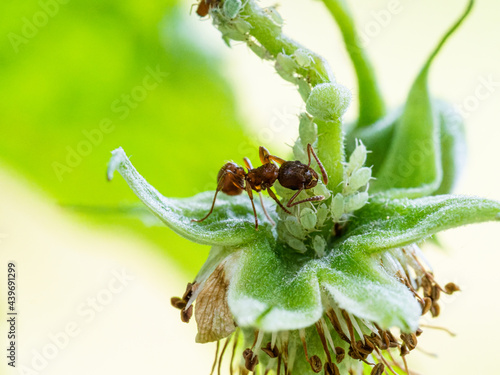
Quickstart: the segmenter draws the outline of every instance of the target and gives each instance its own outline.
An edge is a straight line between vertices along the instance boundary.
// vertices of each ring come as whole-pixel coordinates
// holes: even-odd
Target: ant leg
[[[255,230],[258,230],[258,220],[256,211],[253,199],[253,193],[250,185],[248,184],[246,184],[246,190],[250,199],[252,206],[254,214],[255,220]]]
[[[309,161],[308,166],[310,166],[311,162],[311,153],[317,162],[319,167],[321,171],[323,182],[326,186],[328,183],[328,176],[326,171],[323,165],[317,156],[313,149],[312,145],[309,143],[307,146],[308,155]]]
[[[261,205],[266,216],[269,221],[272,225],[273,226],[277,225],[276,224],[272,219],[267,211],[263,200],[263,196],[261,192],[259,192],[259,196],[261,204]]]
[[[287,207],[292,207],[299,204],[307,202],[321,201],[325,199],[325,197],[321,195],[317,196],[310,197],[296,202],[293,202],[296,198],[304,189],[304,187],[303,187],[297,191],[291,198],[287,204]]]
[[[218,182],[217,188],[214,196],[212,205],[210,210],[206,216],[201,219],[193,219],[190,221],[195,222],[201,222],[208,218],[211,214],[213,211],[216,200],[216,198],[220,190],[222,190],[224,183],[225,178],[228,172],[225,171],[221,176],[221,177]]]
[[[268,193],[285,212],[291,215],[292,213],[287,209],[286,209],[276,196],[274,192],[270,189],[272,188],[268,188],[267,191]]]
[[[251,161],[248,159],[250,158],[244,157],[244,160],[243,158],[246,168],[249,170],[253,169],[253,167]]]
[[[266,164],[271,162],[271,160],[281,165],[285,162],[285,160],[278,157],[270,154],[268,150],[265,147],[261,146],[259,148],[259,154],[262,164]]]

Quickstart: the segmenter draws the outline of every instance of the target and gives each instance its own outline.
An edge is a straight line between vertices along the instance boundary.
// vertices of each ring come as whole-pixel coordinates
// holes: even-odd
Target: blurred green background
[[[215,174],[226,160],[256,159],[258,145],[264,145],[285,158],[297,132],[297,117],[303,106],[294,88],[280,80],[269,63],[261,62],[242,45],[226,48],[209,20],[200,21],[195,14],[189,15],[191,1],[88,0],[84,1],[29,0],[24,2],[0,1],[0,223],[0,286],[6,276],[3,265],[9,260],[17,260],[20,270],[20,363],[27,366],[52,342],[49,334],[63,331],[66,323],[76,321],[82,332],[37,374],[182,373],[210,373],[212,346],[194,345],[195,324],[183,325],[169,303],[170,295],[181,294],[186,282],[193,279],[209,250],[181,239],[162,226],[146,226],[132,209],[138,200],[118,175],[110,184],[104,177],[111,150],[122,145],[141,174],[165,196],[186,197],[215,187]],[[425,374],[491,373],[494,365],[500,303],[488,293],[488,286],[498,284],[498,240],[494,223],[446,232],[441,239],[450,252],[428,252],[441,280],[457,282],[466,292],[444,306],[441,319],[427,323],[445,325],[460,334],[454,339],[427,330],[422,348],[441,354],[439,361],[416,352],[410,359],[411,367]],[[350,1],[361,29],[367,32],[370,23],[378,22],[381,30],[370,37],[367,48],[374,61],[382,89],[391,107],[402,103],[413,78],[437,40],[465,5],[465,1],[398,0],[401,11],[382,22],[378,17],[388,8],[389,0]],[[431,71],[432,92],[463,108],[485,80],[500,82],[500,25],[497,19],[500,3],[494,0],[479,1],[471,17],[445,47]],[[498,160],[500,91],[496,83],[487,98],[465,112],[469,140],[468,165],[457,192],[500,199]],[[318,1],[288,0],[280,7],[287,33],[328,59],[338,80],[355,91],[355,78],[335,25]],[[105,289],[114,271],[124,268],[136,279],[90,322],[79,314],[79,306]],[[482,359],[470,360],[470,342],[481,342]],[[346,119],[354,119],[357,103],[353,103]],[[18,373],[7,368],[2,361],[0,373]],[[471,314],[484,314],[470,324]],[[0,308],[4,309],[3,293]]]
[[[236,112],[230,85],[220,72],[221,57],[196,45],[196,37],[186,28],[189,6],[173,1],[90,1],[61,4],[57,0],[36,2],[1,2],[0,11],[4,16],[0,28],[2,36],[0,82],[2,136],[0,140],[0,158],[42,188],[57,204],[75,206],[88,213],[88,220],[100,226],[113,226],[129,231],[137,231],[150,240],[159,243],[166,253],[193,275],[206,254],[193,251],[194,246],[163,228],[145,226],[112,210],[120,208],[125,209],[138,201],[119,177],[110,184],[105,179],[106,164],[112,150],[121,145],[132,156],[137,168],[166,196],[188,197],[214,185],[214,175],[228,156],[228,149],[246,139]],[[240,159],[244,156],[241,150],[232,149],[230,157]],[[182,255],[187,252],[193,254],[188,260]]]

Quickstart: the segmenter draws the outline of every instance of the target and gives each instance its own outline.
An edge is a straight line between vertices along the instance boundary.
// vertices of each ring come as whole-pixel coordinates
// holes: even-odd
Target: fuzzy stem
[[[314,120],[318,127],[318,155],[325,167],[329,178],[328,187],[334,194],[341,192],[342,188],[343,174],[344,150],[342,125],[340,121],[339,122]]]
[[[249,34],[257,40],[271,55],[274,59],[280,53],[291,55],[299,48],[306,49],[298,43],[282,33],[281,27],[277,26],[267,13],[262,8],[258,6],[254,0],[249,0],[240,13],[241,17],[252,26]],[[321,83],[335,82],[335,79],[327,62],[320,56],[308,50],[314,59],[314,63],[308,68],[299,68],[298,73],[305,77],[308,77],[310,83],[313,87]]]

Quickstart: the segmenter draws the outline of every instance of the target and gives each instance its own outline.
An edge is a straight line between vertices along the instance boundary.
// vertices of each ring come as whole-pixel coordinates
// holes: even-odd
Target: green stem
[[[274,59],[280,52],[291,56],[298,48],[309,51],[315,62],[308,68],[299,68],[297,73],[307,78],[313,87],[321,83],[335,82],[335,79],[328,64],[324,58],[308,50],[295,41],[283,34],[281,29],[262,8],[258,6],[254,0],[249,0],[241,12],[241,17],[252,26],[249,34],[257,40],[271,55]]]
[[[271,59],[275,59],[281,53],[291,56],[299,49],[306,51],[313,59],[312,63],[306,67],[298,67],[295,73],[305,78],[311,87],[326,83],[334,83],[335,79],[327,62],[320,56],[308,50],[282,33],[282,29],[271,16],[269,12],[258,6],[255,0],[248,0],[238,16],[251,26],[245,36],[249,40],[254,39],[264,48]],[[318,127],[318,156],[324,165],[329,177],[328,187],[331,191],[337,192],[343,179],[344,144],[344,138],[341,121],[322,121],[315,117],[314,121]],[[224,19],[214,20],[214,24],[224,24]]]
[[[359,102],[359,118],[357,123],[357,127],[362,127],[367,126],[375,122],[384,116],[386,112],[385,104],[376,80],[375,74],[371,63],[361,44],[360,39],[356,31],[356,27],[352,16],[344,0],[322,0],[325,5],[335,19],[342,33],[345,45],[350,57],[357,75]]]
[[[336,122],[314,120],[318,127],[318,156],[324,165],[329,177],[329,181],[327,186],[334,194],[341,192],[342,188],[343,174],[344,150],[342,125],[340,121]]]

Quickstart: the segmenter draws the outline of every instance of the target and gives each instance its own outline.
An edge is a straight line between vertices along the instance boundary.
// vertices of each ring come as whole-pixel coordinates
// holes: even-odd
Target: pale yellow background
[[[19,267],[19,363],[29,365],[34,351],[40,351],[50,342],[49,334],[64,330],[68,323],[75,322],[81,331],[39,374],[89,374],[89,368],[99,368],[94,374],[208,374],[211,366],[213,345],[194,345],[195,325],[181,323],[175,310],[170,307],[169,297],[178,294],[193,275],[181,275],[144,240],[87,226],[49,200],[33,186],[6,168],[0,166],[0,227],[2,231],[0,259],[0,280],[5,280],[5,262],[13,258]],[[422,374],[491,374],[499,372],[496,350],[500,329],[496,319],[500,316],[500,302],[498,298],[500,248],[498,237],[499,223],[488,223],[445,232],[441,237],[447,251],[426,251],[435,268],[438,280],[457,282],[465,291],[444,304],[441,317],[429,323],[445,326],[458,334],[454,339],[439,331],[426,330],[421,339],[421,349],[439,354],[439,358],[431,358],[417,352],[410,355],[410,367]],[[285,143],[292,144],[296,134],[296,123],[291,119],[285,121],[276,113],[296,115],[303,107],[295,89],[278,78],[269,63],[259,61],[242,45],[227,50],[208,21],[202,23],[193,15],[189,20],[200,44],[226,56],[228,76],[232,79],[240,102],[240,110],[258,140],[280,151],[286,151]],[[391,105],[401,104],[415,74],[441,34],[462,10],[465,1],[400,0],[400,10],[369,44],[368,49],[375,63],[383,90]],[[500,82],[500,25],[498,21],[500,1],[479,1],[473,15],[445,47],[432,69],[431,86],[435,94],[458,105],[474,94],[482,76]],[[457,192],[487,197],[500,200],[500,189],[498,145],[500,137],[500,86],[488,98],[481,100],[477,109],[469,113],[467,123],[469,147],[468,164]],[[336,29],[318,1],[286,0],[281,8],[287,31],[305,45],[327,57],[339,81],[355,90],[354,76]],[[89,323],[77,311],[78,306],[108,287],[113,271],[125,269],[135,278]],[[388,1],[356,0],[353,7],[361,29],[374,19],[371,12],[387,9]],[[0,373],[16,374],[6,369],[2,360]],[[354,105],[346,117],[352,119],[356,110]],[[269,134],[261,130],[271,126],[276,130]]]

